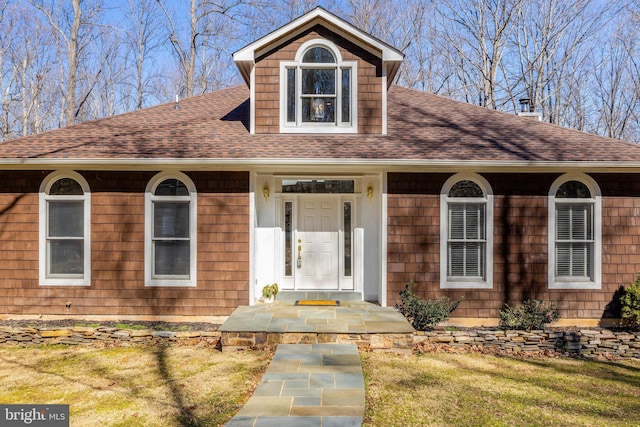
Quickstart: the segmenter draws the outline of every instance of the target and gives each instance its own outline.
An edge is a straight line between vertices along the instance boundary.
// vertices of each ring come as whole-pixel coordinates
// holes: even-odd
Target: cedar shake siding
[[[640,269],[640,198],[640,177],[635,174],[589,174],[598,184],[602,192],[602,288],[598,290],[550,290],[547,283],[548,261],[548,194],[550,186],[560,174],[481,174],[492,186],[494,197],[493,289],[440,289],[440,192],[443,184],[453,174],[419,173],[389,173],[388,178],[388,247],[387,296],[389,306],[400,300],[398,294],[409,280],[417,281],[416,294],[422,297],[433,299],[443,295],[456,299],[465,296],[464,300],[453,315],[462,318],[496,318],[505,303],[513,305],[529,299],[558,300],[563,319],[594,319],[619,316],[615,309],[618,289],[633,282]]]
[[[17,172],[1,171],[0,176],[0,233],[0,256],[4,261],[0,266],[0,313],[12,315],[139,315],[228,315],[236,306],[249,303],[249,178],[246,172],[185,172],[195,184],[197,193],[197,286],[192,288],[172,287],[145,287],[144,272],[145,189],[149,180],[158,172],[125,172],[77,171],[88,181],[91,193],[91,286],[40,286],[38,282],[38,193],[41,182],[49,172]],[[71,302],[70,310],[64,306]]]
[[[529,298],[559,301],[562,319],[591,325],[595,319],[620,317],[617,301],[620,287],[631,284],[640,270],[640,146],[453,100],[437,95],[392,85],[404,57],[403,53],[319,7],[234,52],[233,59],[245,84],[131,112],[10,140],[0,145],[0,316],[17,316],[224,316],[239,306],[257,302],[262,284],[276,282],[288,289],[351,289],[386,306],[394,306],[407,281],[415,280],[419,297],[465,297],[453,317],[494,324],[505,303],[516,305]],[[285,272],[283,259],[296,251],[286,232],[294,233],[304,201],[322,197],[351,201],[350,218],[332,210],[328,215],[346,230],[348,222],[354,236],[337,252],[352,253],[330,264],[332,275],[304,283],[302,273]],[[349,69],[349,115],[341,108],[347,94],[346,77],[336,79],[335,123],[323,122],[323,108],[306,108],[314,98],[333,98],[334,93],[301,94],[303,69]],[[354,194],[293,194],[290,215],[280,187],[284,180],[327,180],[354,179]],[[40,254],[45,242],[40,210],[46,208],[52,225],[69,227],[50,237],[51,272],[41,286],[45,263]],[[297,79],[295,120],[285,114],[283,67],[291,67]],[[316,65],[302,53],[315,40],[336,55],[337,64]],[[90,198],[75,188],[40,196],[40,187],[49,191],[62,171],[70,171]],[[448,255],[440,213],[449,210],[456,241]],[[169,186],[184,178],[187,191],[146,194],[147,188],[159,188],[174,170]],[[91,214],[83,218],[91,227],[90,236],[81,236],[78,218],[90,202]],[[157,239],[151,241],[149,212],[158,213]],[[442,256],[451,257],[452,276],[441,278]],[[159,248],[157,274],[152,276],[149,248]],[[559,266],[549,285],[549,260]],[[451,194],[442,197],[451,208],[441,207],[441,192],[444,185]],[[567,183],[557,200],[548,194]],[[461,186],[449,179],[457,172],[464,182]],[[79,266],[90,259],[89,275]],[[339,237],[339,225],[329,230]],[[348,262],[352,274],[342,274]],[[559,231],[550,243],[549,233]]]
[[[298,49],[307,41],[320,38],[333,42],[339,48],[343,61],[357,61],[358,125],[358,133],[365,134],[378,134],[382,132],[382,94],[383,86],[381,60],[375,57],[352,43],[321,26],[317,25],[302,33],[299,37],[271,52],[265,54],[257,60],[255,67],[255,88],[256,134],[279,134],[280,106],[280,61],[294,61]]]

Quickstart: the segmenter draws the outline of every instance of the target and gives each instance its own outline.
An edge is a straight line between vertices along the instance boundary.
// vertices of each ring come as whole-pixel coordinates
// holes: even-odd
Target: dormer
[[[295,133],[315,134],[338,133],[387,134],[387,90],[394,78],[404,57],[402,53],[325,10],[319,7],[241,49],[232,56],[250,90],[250,131],[254,134]]]

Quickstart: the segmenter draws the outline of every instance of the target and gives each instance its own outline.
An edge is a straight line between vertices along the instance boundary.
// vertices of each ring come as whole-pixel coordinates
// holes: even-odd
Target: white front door
[[[339,198],[334,196],[306,196],[299,199],[297,230],[295,234],[295,243],[296,257],[295,288],[302,290],[337,290],[339,286],[340,258],[339,254],[340,204]]]

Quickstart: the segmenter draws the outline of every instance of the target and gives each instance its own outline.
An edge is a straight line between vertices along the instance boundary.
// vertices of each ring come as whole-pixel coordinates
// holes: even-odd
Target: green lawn
[[[370,426],[627,426],[640,425],[640,361],[595,362],[561,358],[518,359],[485,355],[434,353],[410,356],[402,356],[365,352],[362,356],[367,391],[365,425]],[[270,354],[259,352],[221,353],[209,348],[189,347],[96,349],[80,347],[54,347],[36,349],[0,348],[0,403],[70,403],[72,426],[223,426],[249,397],[269,362]]]

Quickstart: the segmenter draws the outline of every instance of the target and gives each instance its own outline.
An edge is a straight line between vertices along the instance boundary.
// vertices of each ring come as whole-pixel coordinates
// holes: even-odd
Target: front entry
[[[340,233],[339,198],[332,196],[308,196],[299,198],[297,225],[298,225],[295,235],[296,260],[295,265],[295,288],[301,290],[334,290],[339,288],[340,260]]]
[[[326,179],[270,178],[273,180],[259,182],[258,187],[263,189],[263,196],[256,201],[257,224],[253,231],[254,253],[252,257],[254,292],[257,301],[265,284],[277,283],[281,291],[342,291],[362,293],[365,273],[364,264],[365,248],[364,243],[365,227],[377,213],[368,204],[366,213],[362,208],[361,179]],[[373,232],[369,248],[376,249],[377,236]],[[374,252],[369,258],[373,259],[378,255]],[[370,228],[375,231],[375,223]]]

